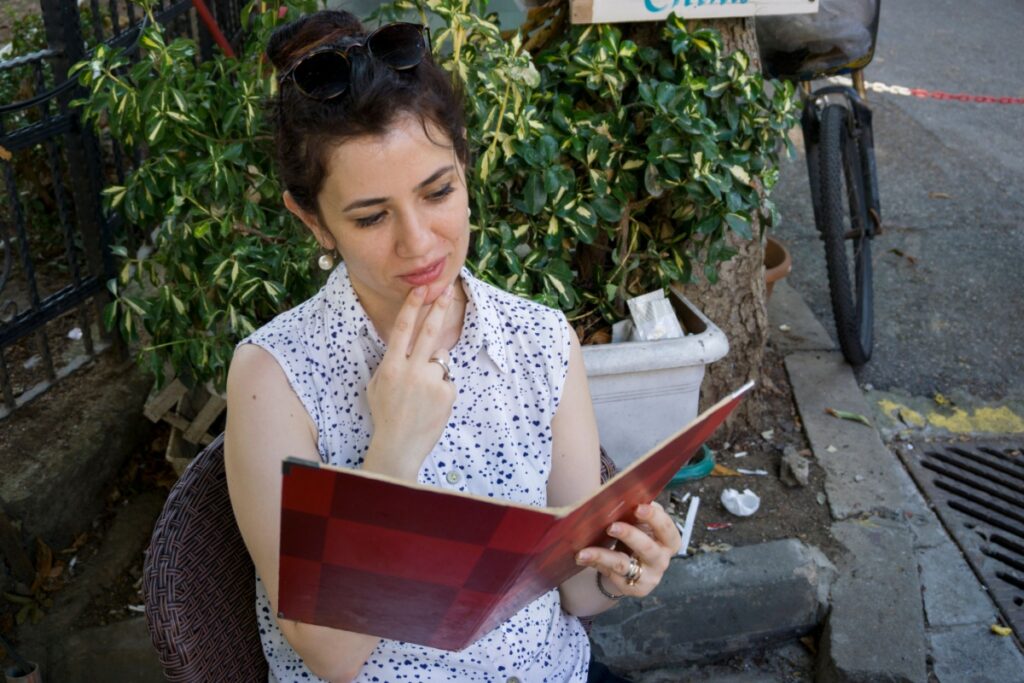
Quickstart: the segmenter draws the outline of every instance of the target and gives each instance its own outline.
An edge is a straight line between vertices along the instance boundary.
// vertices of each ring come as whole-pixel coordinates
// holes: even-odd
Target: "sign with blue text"
[[[632,22],[662,20],[673,14],[689,19],[700,19],[814,13],[818,11],[819,0],[571,0],[572,10],[572,22],[578,24]]]

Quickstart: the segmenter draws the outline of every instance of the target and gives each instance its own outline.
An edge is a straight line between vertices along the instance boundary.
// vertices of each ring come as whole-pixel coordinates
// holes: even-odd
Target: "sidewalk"
[[[687,570],[708,562],[707,556],[677,560],[657,596],[604,615],[595,625],[595,643],[608,663],[630,671],[642,661],[663,660],[660,670],[633,674],[639,682],[700,681],[727,683],[785,681],[947,683],[1024,681],[1024,656],[1013,636],[994,636],[989,627],[997,622],[997,609],[905,469],[874,429],[827,415],[828,407],[871,416],[864,394],[826,332],[794,289],[783,283],[776,285],[769,312],[773,341],[783,354],[799,412],[817,464],[825,471],[827,500],[833,521],[832,534],[846,550],[832,568],[809,548],[793,540],[788,554],[780,553],[779,542],[739,548],[720,555],[708,572]],[[741,663],[745,671],[715,671],[715,667],[671,666],[665,661],[674,655],[684,659],[719,659],[758,644],[765,646],[785,642],[784,648]],[[801,664],[790,639],[822,628],[816,661]],[[820,620],[809,604],[818,597]],[[802,581],[780,582],[786,576],[799,575]],[[670,650],[659,652],[652,639]],[[789,672],[779,661],[794,663]]]

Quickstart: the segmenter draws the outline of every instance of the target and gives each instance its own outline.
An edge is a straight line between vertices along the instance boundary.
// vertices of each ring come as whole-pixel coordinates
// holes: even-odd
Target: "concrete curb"
[[[153,381],[132,363],[119,362],[108,352],[79,372],[87,381],[76,375],[64,381],[68,385],[52,391],[5,419],[0,447],[0,499],[10,517],[21,521],[23,537],[40,536],[54,548],[65,547],[79,531],[103,509],[102,494],[130,453],[146,440],[152,432],[152,424],[142,416],[142,407]],[[70,432],[64,427],[70,415],[78,426]]]
[[[777,283],[768,314],[774,328],[785,323],[786,330],[772,338],[783,352],[796,403],[815,457],[826,473],[826,491],[834,523],[832,533],[848,551],[838,562],[838,575],[830,593],[832,607],[819,646],[816,683],[906,683],[1017,680],[1024,669],[1024,657],[1010,638],[994,638],[987,628],[996,614],[995,606],[895,454],[883,442],[878,429],[835,418],[824,411],[827,407],[873,416],[852,372],[799,295],[785,283]]]
[[[708,554],[673,561],[659,589],[642,600],[631,600],[598,617],[591,632],[596,658],[617,670],[637,670],[704,661],[801,636],[817,628],[827,609],[829,586],[837,570],[819,550],[792,539],[736,548],[721,554]]]
[[[870,412],[852,371],[800,296],[786,284],[775,289],[783,295],[770,306],[769,317],[774,322],[784,318],[788,327],[778,345],[785,349],[785,362],[799,413],[816,461],[824,469],[826,494],[834,523],[832,533],[849,551],[839,563],[839,574],[831,593],[832,607],[820,644],[816,680],[820,683],[870,682],[923,683],[927,680],[925,633],[920,585],[911,530],[903,513],[909,500],[901,463],[883,444],[876,428],[828,415],[828,407],[869,416]]]

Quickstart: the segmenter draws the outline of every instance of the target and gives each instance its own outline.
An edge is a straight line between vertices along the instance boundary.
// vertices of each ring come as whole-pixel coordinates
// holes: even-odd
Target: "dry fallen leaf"
[[[8,149],[1,145],[0,146],[0,160],[6,161],[10,161],[12,158],[12,153]]]
[[[86,542],[88,538],[88,532],[83,532],[76,536],[71,546],[60,551],[63,554],[72,554],[78,551]]]
[[[734,476],[736,477],[741,476],[740,473],[735,470],[720,464],[716,464],[711,472],[711,476]]]
[[[929,197],[933,199],[952,199],[952,196],[947,193],[943,192],[929,192]]]
[[[912,256],[908,254],[897,248],[889,249],[889,253],[893,254],[899,257],[906,259],[911,265],[916,266],[918,260],[917,257]]]
[[[828,414],[838,418],[863,424],[869,427],[871,426],[870,421],[863,415],[846,411],[834,409],[835,408],[826,408],[825,411]]]

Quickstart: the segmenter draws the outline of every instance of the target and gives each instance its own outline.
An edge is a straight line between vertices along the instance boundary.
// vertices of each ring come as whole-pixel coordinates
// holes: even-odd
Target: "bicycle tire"
[[[870,359],[873,348],[873,296],[870,219],[860,143],[851,130],[853,113],[844,106],[830,103],[821,112],[819,153],[820,229],[825,243],[826,261],[831,299],[838,340],[844,356],[851,365],[860,366]],[[852,253],[848,253],[848,244],[852,246]]]

